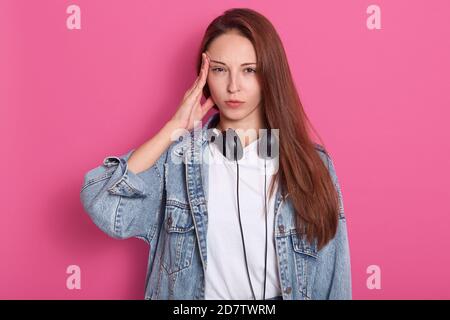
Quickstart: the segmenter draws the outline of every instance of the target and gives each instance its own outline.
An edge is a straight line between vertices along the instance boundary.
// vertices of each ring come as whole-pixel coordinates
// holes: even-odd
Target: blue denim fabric
[[[205,289],[204,277],[207,266],[207,234],[208,222],[207,203],[208,181],[208,152],[203,152],[207,146],[209,125],[218,121],[219,114],[215,113],[199,130],[191,130],[183,135],[183,139],[173,142],[152,167],[142,172],[135,174],[128,170],[127,162],[134,149],[121,156],[107,156],[101,165],[90,170],[85,174],[80,196],[84,209],[99,228],[109,236],[119,239],[136,237],[148,243],[151,249],[149,255],[145,287],[145,299],[204,299]],[[293,208],[288,196],[282,197],[279,188],[275,196],[275,247],[278,260],[278,275],[284,300],[328,299],[352,299],[350,256],[346,222],[341,191],[332,160],[322,147],[317,145],[317,152],[328,168],[339,196],[340,208],[338,228],[335,236],[322,250],[317,250],[316,242],[311,243],[296,232]]]

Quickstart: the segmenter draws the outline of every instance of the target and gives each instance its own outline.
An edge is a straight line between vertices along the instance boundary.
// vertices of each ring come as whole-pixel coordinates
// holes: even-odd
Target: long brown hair
[[[278,181],[283,197],[289,197],[296,213],[296,229],[298,234],[304,234],[311,243],[316,239],[319,250],[331,240],[335,235],[337,228],[339,213],[339,205],[337,192],[327,167],[320,157],[316,148],[321,147],[322,151],[326,152],[322,146],[313,142],[310,133],[311,129],[317,134],[306,115],[294,84],[283,45],[275,29],[268,19],[256,11],[246,8],[234,8],[226,11],[211,22],[207,28],[201,43],[198,55],[197,74],[201,67],[201,53],[208,49],[209,44],[218,36],[232,30],[236,30],[251,41],[255,49],[257,58],[257,72],[262,94],[261,105],[265,122],[269,128],[279,128],[279,167],[270,187],[270,195],[273,195],[275,181]],[[210,97],[209,89],[206,83],[203,90],[205,97]]]

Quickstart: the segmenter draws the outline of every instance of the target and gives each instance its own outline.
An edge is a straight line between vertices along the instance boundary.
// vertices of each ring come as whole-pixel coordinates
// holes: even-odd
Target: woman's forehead
[[[236,64],[240,65],[246,63],[256,63],[256,54],[255,50],[251,41],[244,37],[236,35],[230,35],[224,34],[213,40],[208,48],[207,52],[206,52],[210,60],[220,61],[226,64]]]

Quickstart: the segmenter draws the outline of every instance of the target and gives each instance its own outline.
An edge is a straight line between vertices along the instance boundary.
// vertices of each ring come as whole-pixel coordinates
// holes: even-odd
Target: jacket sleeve
[[[128,160],[135,148],[121,156],[109,156],[104,159],[102,165],[92,169],[85,174],[80,196],[83,207],[95,224],[104,232],[113,238],[122,239],[136,237],[150,243],[158,229],[158,221],[161,214],[164,185],[164,169],[168,151],[164,152],[154,165],[142,172],[136,174],[128,170]]]
[[[350,253],[346,218],[344,212],[343,199],[341,189],[333,162],[329,155],[325,153],[329,171],[338,194],[339,200],[339,217],[337,231],[335,236],[321,251],[316,278],[314,282],[313,299],[348,300],[352,299],[352,287],[351,272]]]

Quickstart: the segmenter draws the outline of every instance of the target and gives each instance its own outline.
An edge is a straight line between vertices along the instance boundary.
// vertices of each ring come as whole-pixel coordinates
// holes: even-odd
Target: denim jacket
[[[199,130],[191,130],[169,146],[153,166],[142,172],[135,174],[128,170],[127,161],[135,149],[121,156],[107,156],[102,164],[86,173],[80,195],[84,209],[99,228],[113,238],[120,239],[136,237],[150,244],[144,299],[205,299],[205,271],[207,267],[207,239],[208,217],[207,209],[208,175],[208,152],[203,152],[208,142],[207,128],[218,121],[219,113],[214,113]],[[316,148],[322,160],[326,163],[339,195],[340,207],[338,228],[335,237],[319,251],[315,240],[312,244],[296,232],[293,207],[288,195],[283,198],[278,187],[275,196],[275,249],[278,259],[278,272],[283,300],[336,299],[352,299],[350,257],[346,220],[344,213],[341,191],[332,160],[322,147],[316,144]],[[205,161],[199,161],[199,155],[206,156]],[[195,137],[195,132],[200,132],[200,137]]]

